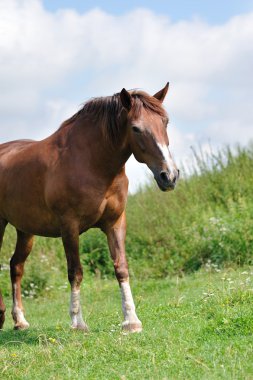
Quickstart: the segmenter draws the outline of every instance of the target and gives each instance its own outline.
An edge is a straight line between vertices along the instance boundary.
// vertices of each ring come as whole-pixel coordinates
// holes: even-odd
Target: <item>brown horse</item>
[[[17,231],[17,239],[15,251],[11,259],[10,264],[13,298],[12,314],[16,329],[24,329],[30,326],[25,318],[21,298],[21,281],[23,274],[25,261],[32,250],[34,235],[62,238],[67,260],[68,274],[71,290],[70,314],[73,328],[87,331],[87,326],[82,317],[80,302],[80,289],[83,273],[79,257],[79,235],[90,228],[98,227],[107,235],[108,243],[116,274],[122,294],[122,303],[124,318],[123,329],[130,332],[141,331],[142,325],[136,314],[130,287],[127,261],[125,255],[125,246],[126,224],[125,211],[128,189],[128,180],[125,174],[125,164],[132,153],[139,162],[146,163],[151,170],[160,189],[164,191],[173,189],[179,174],[168,150],[169,143],[166,130],[168,119],[162,104],[168,90],[168,84],[152,97],[141,91],[128,91],[124,89],[119,93],[109,97],[97,98],[88,101],[79,112],[63,123],[55,133],[42,141],[20,140],[0,145],[0,245],[7,223],[13,225]],[[0,293],[0,329],[4,322],[5,307]]]

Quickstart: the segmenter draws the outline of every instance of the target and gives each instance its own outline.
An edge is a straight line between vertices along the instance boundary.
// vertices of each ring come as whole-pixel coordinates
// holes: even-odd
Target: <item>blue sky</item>
[[[59,9],[70,8],[75,9],[79,12],[85,12],[96,7],[98,7],[111,14],[119,15],[137,8],[138,7],[142,7],[147,8],[155,12],[168,15],[173,22],[181,20],[188,20],[195,17],[199,17],[208,22],[213,24],[218,23],[223,23],[233,16],[241,13],[245,13],[253,10],[253,0],[145,0],[141,1],[125,0],[94,1],[92,0],[42,0],[47,10],[54,11]]]
[[[42,139],[54,132],[63,121],[77,111],[80,104],[91,97],[110,95],[124,88],[141,88],[151,94],[156,92],[170,81],[170,90],[164,104],[170,116],[169,134],[172,152],[179,166],[181,161],[188,165],[191,158],[191,146],[200,146],[204,152],[217,149],[225,144],[248,144],[253,138],[253,98],[252,94],[253,80],[253,0],[212,0],[100,1],[60,0],[10,0],[0,2],[0,80],[1,84],[0,101],[0,142],[22,138]],[[127,166],[132,191],[147,178],[144,167],[132,160]]]

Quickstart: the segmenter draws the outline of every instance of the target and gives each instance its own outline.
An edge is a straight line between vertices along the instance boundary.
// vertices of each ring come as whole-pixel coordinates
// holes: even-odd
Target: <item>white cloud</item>
[[[166,103],[169,107],[172,124],[170,131],[172,147],[178,162],[189,154],[189,146],[198,143],[205,143],[209,138],[214,144],[223,143],[246,142],[253,137],[252,87],[253,83],[253,14],[238,15],[225,24],[217,26],[209,25],[199,20],[171,23],[168,17],[157,15],[147,10],[138,9],[122,16],[113,16],[98,9],[82,14],[72,10],[63,10],[53,13],[46,11],[39,0],[0,0],[0,141],[23,137],[42,138],[57,128],[61,121],[74,112],[80,103],[91,96],[111,94],[125,88],[141,87],[152,93],[156,91],[170,79],[171,90]],[[144,177],[132,162],[129,167],[131,176],[138,184],[138,179]]]

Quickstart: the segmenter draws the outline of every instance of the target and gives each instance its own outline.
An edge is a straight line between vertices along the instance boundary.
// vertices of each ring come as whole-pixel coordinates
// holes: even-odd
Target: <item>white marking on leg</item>
[[[131,331],[131,324],[133,327],[133,331],[141,331],[142,329],[142,325],[136,314],[135,307],[129,282],[128,281],[126,282],[121,283],[122,304],[122,307],[124,316],[123,329],[128,329],[128,326]]]
[[[13,299],[14,299],[12,311],[12,315],[15,323],[15,327],[20,328],[27,328],[29,327],[29,323],[26,320],[23,313],[22,309],[19,307],[17,299],[17,286],[15,283],[13,286],[14,292]]]
[[[88,328],[86,324],[83,320],[80,302],[80,289],[72,288],[71,294],[70,309],[70,314],[72,322],[71,327],[74,329],[78,329],[88,331]]]

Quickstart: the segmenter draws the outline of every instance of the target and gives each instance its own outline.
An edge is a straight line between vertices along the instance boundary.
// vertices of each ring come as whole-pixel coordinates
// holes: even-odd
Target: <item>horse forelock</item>
[[[62,123],[61,128],[82,119],[89,119],[94,123],[98,124],[102,131],[103,136],[106,142],[114,144],[118,141],[121,130],[120,125],[120,117],[123,107],[120,98],[120,93],[117,93],[111,96],[93,98],[86,102],[78,112]],[[161,117],[166,119],[167,114],[160,101],[144,92],[136,90],[131,90],[130,93],[132,100],[132,106],[130,112],[130,117],[137,120],[140,116],[143,108],[148,112],[157,114]]]

